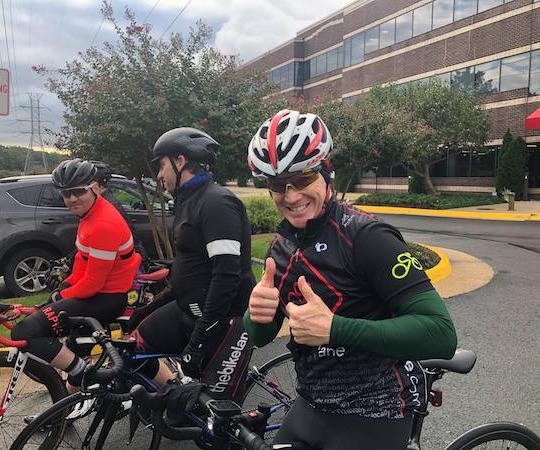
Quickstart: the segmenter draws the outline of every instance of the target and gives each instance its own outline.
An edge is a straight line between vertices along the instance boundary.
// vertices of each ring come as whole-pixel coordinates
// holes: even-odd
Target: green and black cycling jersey
[[[322,217],[309,221],[304,230],[295,229],[285,219],[282,223],[268,253],[276,262],[275,286],[279,289],[281,306],[272,324],[262,325],[253,323],[246,314],[246,326],[256,345],[263,345],[275,337],[285,316],[285,305],[289,302],[304,303],[296,282],[302,274],[334,314],[329,344],[316,347],[298,345],[291,339],[290,347],[294,355],[298,377],[298,393],[315,407],[324,411],[378,418],[398,418],[427,401],[423,374],[416,360],[434,357],[451,358],[456,344],[454,327],[440,296],[436,293],[418,261],[411,253],[398,230],[368,214],[331,199]]]

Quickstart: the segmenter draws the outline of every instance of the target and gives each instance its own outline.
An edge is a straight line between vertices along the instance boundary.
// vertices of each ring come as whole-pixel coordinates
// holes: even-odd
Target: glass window
[[[316,57],[317,61],[317,75],[319,75],[323,74],[327,72],[327,62],[326,53],[325,53]]]
[[[529,81],[529,69],[530,55],[527,51],[527,53],[502,59],[501,62],[501,73],[500,92],[516,89],[528,87]]]
[[[352,38],[348,37],[350,38],[345,39],[343,46],[344,58],[344,67],[347,67],[351,65],[351,56]]]
[[[540,95],[540,49],[531,53],[531,58],[530,81],[530,88],[529,90],[531,95]]]
[[[391,20],[386,22],[380,25],[380,48],[383,48],[395,44],[395,29],[396,23],[395,18]]]
[[[35,206],[38,204],[40,193],[42,186],[41,184],[37,184],[34,186],[30,186],[19,188],[9,189],[7,192],[20,203],[24,205],[31,206]]]
[[[59,190],[52,185],[43,186],[43,187],[39,201],[38,206],[45,207],[65,207],[65,204]]]
[[[447,176],[452,177],[466,177],[470,176],[469,170],[470,166],[470,162],[471,154],[470,150],[459,151],[457,152],[451,150],[449,153],[447,165]]]
[[[450,84],[451,80],[451,74],[450,72],[446,72],[446,73],[435,75],[431,78],[440,80],[443,82]]]
[[[314,56],[314,58],[310,59],[309,63],[310,65],[310,78],[318,76],[317,75],[317,60]]]
[[[344,50],[343,46],[341,46],[336,49],[337,54],[337,58],[338,68],[342,68],[343,66],[344,54]]]
[[[412,22],[413,24],[412,10],[411,12],[404,14],[400,16],[396,17],[396,42],[400,42],[404,40],[412,38]]]
[[[375,51],[379,49],[379,26],[368,29],[365,33],[365,54]]]
[[[455,0],[454,7],[454,21],[457,21],[463,18],[471,16],[477,13],[477,0]]]
[[[363,62],[364,58],[364,32],[359,34],[352,37],[351,48],[351,64],[355,64]]]
[[[454,71],[451,74],[451,82],[452,86],[458,87],[464,89],[468,91],[472,91],[474,87],[475,80],[474,73],[474,69],[475,68],[471,67],[466,68]]]
[[[334,49],[327,52],[327,71],[329,72],[337,69],[338,67],[338,49]]]
[[[479,93],[484,95],[499,92],[500,70],[500,60],[498,60],[474,66],[475,68],[475,88]]]
[[[453,6],[454,0],[435,0],[433,3],[433,29],[443,26],[447,24],[452,23],[453,19]]]
[[[503,0],[478,0],[478,12],[481,12],[492,8],[503,4]]]
[[[495,176],[495,148],[481,148],[477,150],[473,150],[471,165],[471,176],[476,177],[491,177]]]
[[[427,32],[431,30],[432,20],[432,3],[429,3],[413,11],[413,37]]]
[[[146,207],[140,193],[139,192],[137,186],[128,185],[123,183],[115,183],[108,188],[114,196],[126,211],[135,210],[146,210]],[[157,191],[145,187],[146,194],[150,203],[153,205],[153,209],[157,211],[161,210],[161,205]],[[165,207],[168,211],[170,196],[164,193],[165,201]]]

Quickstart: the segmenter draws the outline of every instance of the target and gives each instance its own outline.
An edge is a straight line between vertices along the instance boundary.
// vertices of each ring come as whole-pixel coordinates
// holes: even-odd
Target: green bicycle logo
[[[397,279],[402,279],[406,277],[410,271],[411,265],[418,270],[422,270],[421,264],[416,257],[412,256],[410,252],[405,252],[398,255],[397,258],[398,263],[392,267],[392,276]]]

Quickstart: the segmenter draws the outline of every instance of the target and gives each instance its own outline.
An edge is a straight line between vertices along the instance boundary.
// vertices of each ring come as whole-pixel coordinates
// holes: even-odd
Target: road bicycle
[[[15,341],[0,335],[0,389],[2,393],[2,399],[0,403],[0,448],[8,448],[15,438],[26,425],[25,419],[37,415],[56,402],[68,395],[62,374],[53,368],[30,358],[19,350],[26,345],[26,341]],[[147,303],[149,291],[165,281],[170,269],[160,266],[154,266],[154,270],[148,273],[137,275],[135,282],[135,288],[128,293],[128,306],[124,314],[115,321],[125,333],[129,318],[134,308]],[[37,311],[40,306],[33,306],[29,307],[18,304],[0,304],[0,325],[6,330],[11,330],[16,322]]]
[[[113,339],[95,319],[82,317],[74,318],[63,318],[66,329],[81,328],[93,330],[92,338],[103,350],[95,363],[89,367],[84,377],[81,392],[65,397],[36,417],[19,435],[10,448],[15,449],[93,448],[100,449],[105,445],[110,446],[120,442],[131,442],[137,432],[148,428],[153,432],[146,437],[151,440],[150,448],[158,448],[162,436],[152,424],[150,412],[139,406],[133,407],[129,391],[135,385],[143,385],[147,390],[155,392],[158,388],[142,372],[143,367],[149,360],[157,357],[168,358],[171,364],[176,365],[175,355],[157,354],[148,355],[135,353],[135,342],[131,340]],[[256,397],[263,397],[269,400],[269,417],[275,416],[277,421],[286,412],[296,397],[293,363],[290,355],[286,354],[263,365],[260,369],[249,367],[247,375],[247,388],[244,396],[245,402],[254,402]],[[72,412],[83,404],[91,405],[84,414],[74,420],[70,419]],[[267,433],[271,433],[278,427],[278,423],[270,423]],[[110,367],[106,368],[102,367],[105,362],[109,362]],[[194,427],[183,427],[184,432]],[[200,441],[199,445],[206,445],[204,441]],[[286,374],[282,379],[275,378]]]
[[[193,440],[202,448],[220,450],[244,448],[251,449],[269,449],[268,437],[279,427],[279,421],[295,399],[294,382],[288,388],[283,386],[280,380],[273,380],[268,374],[276,369],[282,373],[293,370],[291,354],[282,355],[260,369],[251,372],[251,382],[244,397],[243,407],[230,400],[215,400],[203,395],[199,400],[203,410],[187,413],[181,424],[173,424],[163,419],[168,398],[154,394],[155,386],[136,371],[132,371],[129,343],[111,340],[102,332],[97,341],[109,352],[124,353],[111,359],[116,361],[114,370],[106,370],[107,376],[101,375],[101,382],[89,387],[86,391],[63,399],[36,418],[18,437],[11,448],[15,450],[30,448],[57,448],[64,444],[76,448],[89,448],[100,423],[101,427],[94,448],[99,449],[103,447],[114,422],[127,413],[121,404],[134,399],[135,403],[129,410],[129,442],[133,437],[137,425],[142,422],[153,431],[149,449],[157,449],[163,437],[176,440]],[[540,437],[522,425],[502,422],[486,424],[468,431],[448,446],[446,450],[467,450],[477,448],[487,448],[540,450]],[[428,413],[428,405],[440,407],[442,403],[442,393],[434,384],[449,372],[465,374],[471,371],[476,361],[475,353],[468,350],[458,349],[451,360],[436,359],[421,361],[426,378],[429,402],[425,406],[414,411],[413,427],[407,450],[419,450],[423,423]],[[73,407],[85,400],[92,400],[96,406],[92,420],[82,428],[79,421],[68,425],[66,419]],[[129,393],[125,392],[128,386],[121,384],[122,375],[137,384]],[[297,444],[289,444],[275,448],[291,448],[312,450]],[[73,437],[84,436],[80,444],[74,443]],[[77,433],[65,429],[75,425],[79,428]],[[94,369],[99,373],[99,360]],[[102,360],[106,359],[104,351]]]

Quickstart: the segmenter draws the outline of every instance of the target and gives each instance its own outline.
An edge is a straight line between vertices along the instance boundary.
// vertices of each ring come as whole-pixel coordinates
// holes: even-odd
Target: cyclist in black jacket
[[[331,192],[332,167],[327,159],[332,147],[332,139],[324,122],[316,115],[283,110],[262,124],[249,145],[248,162],[254,175],[266,178],[269,191],[278,209],[284,218],[268,252],[265,274],[252,293],[244,320],[247,330],[257,346],[264,346],[278,334],[284,318],[288,317],[291,334],[290,348],[293,353],[298,379],[297,389],[299,396],[287,415],[274,443],[301,442],[322,450],[367,449],[404,449],[411,430],[413,409],[426,401],[424,376],[417,359],[452,357],[456,346],[455,329],[441,298],[432,286],[418,261],[411,253],[398,230],[366,213],[337,202]]]
[[[175,257],[170,276],[172,288],[156,297],[153,303],[146,307],[143,315],[151,314],[143,320],[132,335],[138,340],[138,351],[182,353],[182,368],[185,374],[193,378],[200,378],[231,326],[231,319],[236,318],[239,325],[255,282],[251,267],[251,228],[244,205],[235,195],[225,188],[214,183],[209,167],[216,159],[219,144],[206,133],[192,128],[177,128],[164,133],[154,144],[154,161],[159,162],[158,178],[175,198],[175,217],[173,227]],[[160,385],[172,378],[172,374],[163,363],[158,367],[157,362],[151,377]],[[139,314],[135,321],[142,319]]]

